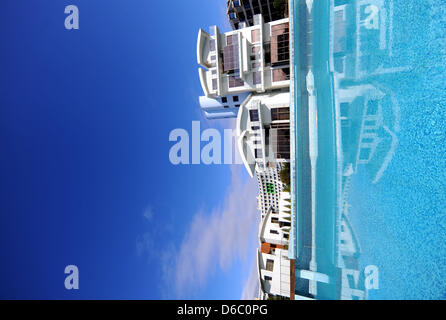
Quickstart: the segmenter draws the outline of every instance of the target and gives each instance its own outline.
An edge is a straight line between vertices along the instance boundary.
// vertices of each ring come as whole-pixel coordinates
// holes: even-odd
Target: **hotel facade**
[[[280,178],[280,171],[290,158],[290,109],[289,20],[285,19],[269,22],[264,21],[262,15],[254,15],[252,25],[222,34],[216,26],[210,27],[210,33],[199,30],[197,42],[197,59],[199,66],[199,76],[204,95],[198,98],[201,108],[207,119],[236,118],[237,147],[242,161],[249,175],[257,178],[259,193],[257,198],[261,219],[259,230],[258,270],[259,274],[259,298],[280,297],[294,299],[294,261],[288,258],[289,233],[291,226],[290,194],[284,191],[285,185]]]
[[[274,5],[275,0],[227,0],[227,16],[232,28],[235,30],[247,26],[252,26],[254,23],[254,15],[261,14],[265,22],[268,22],[281,19],[285,17],[284,8],[276,7]],[[285,6],[286,1],[283,1],[283,5]]]
[[[200,28],[197,41],[197,60],[200,67],[198,71],[201,85],[204,95],[199,98],[200,106],[208,119],[226,118],[237,117],[238,109],[250,94],[262,93],[273,90],[288,89],[290,84],[289,75],[290,71],[289,60],[289,19],[283,19],[265,24],[261,15],[255,15],[253,26],[220,34],[217,26],[210,27],[210,34]]]
[[[259,249],[257,253],[257,260],[259,284],[259,299],[267,299],[272,296],[289,298],[294,290],[293,280],[291,276],[294,265],[292,261],[288,258],[288,243],[291,214],[289,209],[284,207],[277,211],[271,207],[262,218],[259,227]],[[289,197],[289,192],[282,192],[280,196],[283,205]]]

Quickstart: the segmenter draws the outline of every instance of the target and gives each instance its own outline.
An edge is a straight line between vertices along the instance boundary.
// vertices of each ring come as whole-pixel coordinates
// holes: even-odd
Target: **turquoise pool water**
[[[296,293],[323,299],[446,299],[446,148],[445,144],[446,94],[446,2],[438,0],[410,1],[375,0],[313,1],[309,11],[305,1],[293,1],[294,37],[294,69],[296,152],[296,198],[298,202],[296,210],[296,272],[311,269],[310,262],[314,254],[313,271],[329,276],[329,282],[317,281],[316,289],[311,287],[311,280],[296,278]],[[314,164],[316,182],[311,182],[308,138],[308,95],[306,75],[311,68],[314,75],[317,117],[318,157]],[[364,270],[367,266],[373,266],[376,276],[372,286],[366,286]],[[310,213],[312,200],[315,204],[314,218]],[[311,196],[311,186],[315,187],[315,195]]]

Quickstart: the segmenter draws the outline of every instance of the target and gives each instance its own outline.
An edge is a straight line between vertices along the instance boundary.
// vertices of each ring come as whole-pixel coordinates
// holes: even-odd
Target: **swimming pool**
[[[424,1],[361,0],[309,1],[292,1],[294,57],[293,78],[295,150],[295,167],[294,188],[296,217],[295,224],[296,291],[300,294],[322,299],[433,299],[446,298],[446,208],[446,169],[445,125],[446,79],[444,72],[446,64],[446,4],[438,0]],[[317,281],[298,276],[303,269],[314,271]],[[368,273],[363,271],[367,266],[376,272],[373,285],[366,281]],[[313,125],[308,120],[313,107],[317,120]],[[311,147],[311,138],[317,136],[317,144]],[[312,149],[317,151],[316,159],[310,157]],[[307,74],[311,68],[313,76],[309,82]],[[311,99],[313,93],[315,102],[312,108]],[[314,85],[314,91],[308,89]]]

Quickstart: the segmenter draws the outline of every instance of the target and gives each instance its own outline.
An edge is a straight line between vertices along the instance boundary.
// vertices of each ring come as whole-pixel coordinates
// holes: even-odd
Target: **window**
[[[272,223],[279,223],[279,222],[278,218],[274,217],[272,217],[271,220]]]
[[[213,75],[216,75],[217,73],[217,71],[215,69],[211,71],[212,76]]]
[[[270,233],[273,234],[279,234],[277,230],[272,229],[271,231],[270,229]]]
[[[275,25],[271,27],[271,63],[279,65],[288,64],[289,62],[289,27],[288,23],[283,23],[281,24]]]
[[[229,106],[225,105],[224,104],[224,108],[229,108]]]
[[[341,102],[343,103],[340,103],[340,112],[341,116],[342,116],[346,117],[348,114],[349,107],[349,103],[345,102]]]
[[[369,148],[361,148],[360,151],[359,159],[363,161],[365,161],[369,160],[370,155],[371,153],[371,149]]]
[[[254,42],[259,42],[260,40],[260,29],[256,29],[251,31],[251,40],[254,44]]]
[[[228,35],[227,38],[227,44],[223,49],[223,71],[227,73],[235,73],[238,71],[239,65],[239,53],[238,36],[239,35],[236,34],[232,35]]]
[[[259,144],[262,143],[258,140],[254,140],[253,143],[255,144]]]
[[[217,79],[212,79],[212,86],[213,90],[217,90]]]
[[[266,265],[266,270],[271,271],[273,271],[274,264],[274,260],[268,259],[267,258]]]
[[[254,109],[253,110],[249,110],[250,121],[254,122],[255,121],[259,121],[258,110]]]
[[[290,68],[281,68],[279,69],[274,69],[273,72],[273,80],[274,82],[281,81],[289,80],[290,76]]]
[[[267,66],[271,64],[271,47],[270,43],[265,43],[264,46],[264,61]]]
[[[373,115],[377,114],[378,108],[378,101],[376,100],[369,100],[367,103],[367,115]]]
[[[222,98],[222,103],[227,103],[227,97],[222,97],[221,100]]]
[[[256,68],[260,67],[260,62],[253,62],[252,64],[252,68]]]
[[[347,274],[348,281],[350,289],[351,288],[356,288],[356,282],[352,274]]]
[[[216,56],[214,55],[211,56],[211,61],[215,61],[216,60]]]
[[[272,194],[274,194],[274,184],[270,183],[266,183],[266,185],[265,185],[267,193]]]
[[[213,39],[211,40],[210,41],[210,51],[215,51],[215,40]]]
[[[261,73],[259,72],[253,72],[253,83],[254,85],[261,84]]]
[[[238,46],[226,46],[223,51],[223,71],[226,73],[235,73],[238,71],[239,67],[239,57]]]
[[[235,43],[238,39],[238,38],[237,34],[233,34],[235,35],[227,35],[226,38],[226,42],[228,46],[233,45],[233,43]]]
[[[287,227],[291,226],[291,223],[287,221],[283,222],[285,221],[282,221],[279,223],[280,227]]]
[[[233,102],[238,102],[239,101],[239,97],[237,96],[233,96]]]
[[[272,279],[272,277],[268,276],[264,276],[264,280],[271,281]]]
[[[262,158],[262,150],[260,149],[256,149],[254,150],[255,156],[256,159]]]
[[[287,107],[282,107],[278,108],[272,108],[271,111],[271,117],[272,121],[281,120],[288,120],[290,119],[289,108]]]
[[[252,126],[251,129],[253,130],[257,130],[261,128],[258,126]]]
[[[260,47],[258,46],[254,46],[253,48],[252,46],[252,51],[250,51],[254,54],[256,54],[260,52]]]
[[[228,81],[229,88],[232,88],[237,87],[244,86],[244,81],[242,79],[230,76],[228,80]]]
[[[235,107],[238,108],[240,107],[240,104],[236,104]]]
[[[289,159],[290,149],[290,133],[289,124],[281,124],[284,126],[270,129],[270,138],[273,149],[276,159]]]
[[[342,74],[343,72],[344,74],[344,58],[340,57],[338,57],[334,59],[334,65],[335,71]]]

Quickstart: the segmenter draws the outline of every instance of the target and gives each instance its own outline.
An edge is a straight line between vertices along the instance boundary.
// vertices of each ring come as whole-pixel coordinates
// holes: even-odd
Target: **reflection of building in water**
[[[334,66],[335,70],[339,76],[344,77],[344,76],[353,74],[354,72],[353,64],[346,64],[346,57],[352,55],[351,50],[353,49],[347,47],[347,39],[346,35],[347,31],[346,16],[346,5],[335,6],[334,21],[334,40],[333,44]],[[349,70],[345,69],[349,68]]]
[[[359,257],[360,251],[360,246],[358,240],[346,214],[344,213],[342,217],[340,229],[340,237],[339,252],[341,256],[350,257]]]
[[[371,85],[360,85],[338,90],[338,97],[342,130],[343,148],[346,165],[351,165],[355,172],[358,164],[365,164],[369,162],[373,155],[380,140],[377,134],[377,129],[382,123],[382,116],[379,101],[383,98],[384,94]]]
[[[342,192],[339,198],[341,210],[338,224],[337,265],[340,270],[337,281],[340,286],[340,299],[367,299],[367,291],[364,287],[364,274],[360,270],[359,258],[360,254],[359,242],[349,221],[349,192],[352,176],[359,170],[367,172],[374,183],[378,182],[392,158],[398,141],[396,135],[399,131],[399,106],[393,93],[380,84],[378,80],[383,74],[388,80],[397,73],[408,69],[399,65],[392,52],[393,40],[393,1],[377,0],[334,0],[332,44],[332,57],[331,66],[334,71],[335,101],[338,119],[340,139],[343,160],[342,169]]]
[[[346,213],[343,213],[341,218],[340,233],[338,247],[338,266],[341,270],[340,279],[338,280],[340,283],[340,300],[364,299],[367,296],[364,287],[363,273],[362,275],[359,270],[360,268],[358,259],[360,255],[360,247],[358,239],[350,222]]]
[[[359,265],[360,248],[359,241],[348,218],[349,207],[348,200],[349,189],[352,175],[357,172],[359,165],[363,165],[373,178],[373,182],[377,181],[393,155],[395,143],[395,137],[392,132],[398,125],[398,117],[394,107],[394,101],[391,94],[383,89],[371,84],[350,84],[339,87],[339,82],[336,92],[336,101],[339,110],[341,129],[341,142],[343,157],[342,193],[340,198],[342,210],[337,248],[338,248],[338,261],[337,265],[340,271],[337,280],[340,290],[339,295],[341,299],[367,299],[367,293],[364,286],[364,275]]]
[[[401,70],[392,65],[393,59],[392,46],[393,44],[392,33],[393,8],[392,1],[376,0],[335,0],[334,25],[334,41],[333,45],[334,69],[337,74],[340,78],[351,79],[359,79],[381,73],[390,73]]]
[[[363,279],[364,279],[363,275],[356,269],[346,267],[342,269],[341,274],[341,287],[340,300],[362,300],[367,299],[367,293],[364,289]]]
[[[339,103],[340,116],[342,131],[342,147],[344,158],[344,175],[349,175],[357,171],[358,165],[367,164],[367,168],[375,183],[384,169],[393,153],[396,141],[396,137],[393,133],[396,123],[397,114],[395,112],[392,100],[390,96],[372,85],[368,84],[361,84],[338,89],[337,94],[337,103]]]

